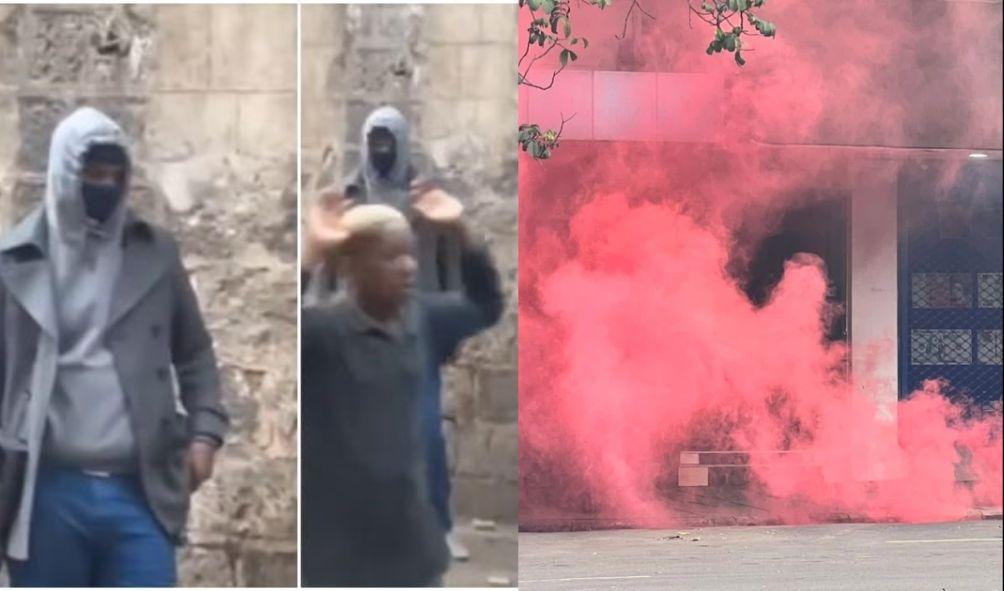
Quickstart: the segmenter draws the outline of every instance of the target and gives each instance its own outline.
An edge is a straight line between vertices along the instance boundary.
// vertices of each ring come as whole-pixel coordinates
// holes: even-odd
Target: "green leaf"
[[[570,23],[568,19],[564,19],[564,35],[566,38],[571,36],[572,31]]]
[[[739,66],[743,66],[747,63],[746,62],[741,56],[741,52],[736,50],[735,55],[735,61]]]
[[[570,44],[572,45],[576,45],[578,41],[578,38],[573,38],[570,40]]]
[[[588,39],[585,38],[581,38],[583,44],[583,48],[586,49],[588,48],[589,43]]]
[[[727,0],[727,5],[730,11],[737,11],[738,9],[738,0]]]
[[[749,4],[748,0],[737,0],[736,5],[737,3],[737,9],[740,11],[745,11],[749,9]]]
[[[775,36],[776,29],[774,24],[767,21],[757,20],[755,26],[762,35],[766,37],[771,37]]]
[[[732,53],[736,48],[736,37],[731,34],[725,36],[724,41],[724,45],[725,49]]]
[[[527,3],[531,11],[535,11],[539,9],[541,6],[542,0],[527,0]]]
[[[715,32],[715,40],[717,41],[721,41],[724,39],[725,35],[723,31],[719,28],[717,28]]]
[[[554,9],[555,4],[555,0],[541,0],[541,7],[543,11],[547,13],[551,13]]]
[[[559,60],[562,67],[567,66],[568,61],[571,50],[563,49],[559,56]]]

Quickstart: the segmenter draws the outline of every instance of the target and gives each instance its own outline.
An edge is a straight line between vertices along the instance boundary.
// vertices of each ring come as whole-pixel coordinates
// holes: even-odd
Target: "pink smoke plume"
[[[650,25],[636,28],[634,40],[613,42],[611,22],[581,10],[578,20],[597,50],[582,65],[599,69],[631,68],[664,71],[708,71],[724,79],[722,103],[708,108],[721,119],[710,145],[563,144],[548,163],[520,161],[520,409],[521,513],[545,506],[570,509],[587,502],[600,512],[644,525],[674,522],[662,483],[673,480],[679,450],[799,451],[753,468],[754,480],[747,492],[775,519],[795,523],[830,510],[913,522],[961,518],[974,506],[1002,503],[1001,410],[972,409],[941,394],[944,383],[930,382],[897,405],[894,421],[884,417],[871,383],[849,381],[847,345],[827,339],[827,325],[842,311],[829,300],[825,262],[813,255],[792,256],[766,302],[756,306],[743,291],[743,263],[789,208],[827,199],[856,169],[849,153],[785,153],[754,147],[773,143],[1001,149],[1000,52],[973,41],[1001,35],[1001,5],[960,7],[941,2],[843,3],[769,2],[780,35],[776,41],[759,40],[743,72],[725,59],[704,56],[700,24],[669,41]],[[686,22],[685,11],[665,3],[654,8],[661,24]],[[894,31],[912,30],[914,43],[897,42]],[[969,472],[970,486],[958,483],[959,465]]]

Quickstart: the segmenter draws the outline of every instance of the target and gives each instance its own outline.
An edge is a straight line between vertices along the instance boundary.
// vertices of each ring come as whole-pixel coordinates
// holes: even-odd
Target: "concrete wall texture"
[[[420,154],[420,167],[463,201],[474,226],[487,234],[507,292],[507,311],[499,326],[470,342],[446,375],[445,420],[454,486],[453,506],[459,518],[483,518],[515,523],[518,500],[516,365],[517,361],[516,245],[517,231],[516,166],[515,140],[517,99],[514,70],[517,42],[515,5],[303,5],[302,10],[302,90],[304,199],[309,198],[310,188],[343,177],[357,165],[361,123],[372,108],[393,103],[412,120],[414,149]]]
[[[130,201],[150,220],[168,226],[178,238],[216,345],[224,379],[224,399],[233,416],[233,430],[218,460],[216,476],[196,494],[190,522],[190,544],[180,552],[182,584],[219,586],[244,585],[294,586],[296,582],[296,330],[297,308],[296,223],[296,6],[210,6],[206,5],[136,6],[41,5],[0,7],[0,223],[5,229],[41,200],[50,134],[57,122],[79,104],[95,105],[116,118],[133,139],[137,169]]]

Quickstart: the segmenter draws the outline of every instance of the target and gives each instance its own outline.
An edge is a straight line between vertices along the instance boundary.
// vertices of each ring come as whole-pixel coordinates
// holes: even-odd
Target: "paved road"
[[[997,520],[921,525],[887,524],[840,524],[775,527],[719,527],[690,530],[679,538],[680,530],[631,530],[519,534],[519,587],[524,590],[730,590],[768,589],[775,590],[836,591],[847,590],[920,591],[1002,590],[1002,522]]]

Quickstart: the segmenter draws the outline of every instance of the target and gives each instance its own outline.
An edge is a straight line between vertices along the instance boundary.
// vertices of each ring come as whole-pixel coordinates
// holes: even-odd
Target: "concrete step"
[[[487,530],[475,529],[469,520],[455,524],[455,532],[470,552],[469,560],[461,562],[453,562],[445,577],[445,584],[450,587],[515,587],[517,581],[518,537],[516,524],[495,524],[494,529]]]

